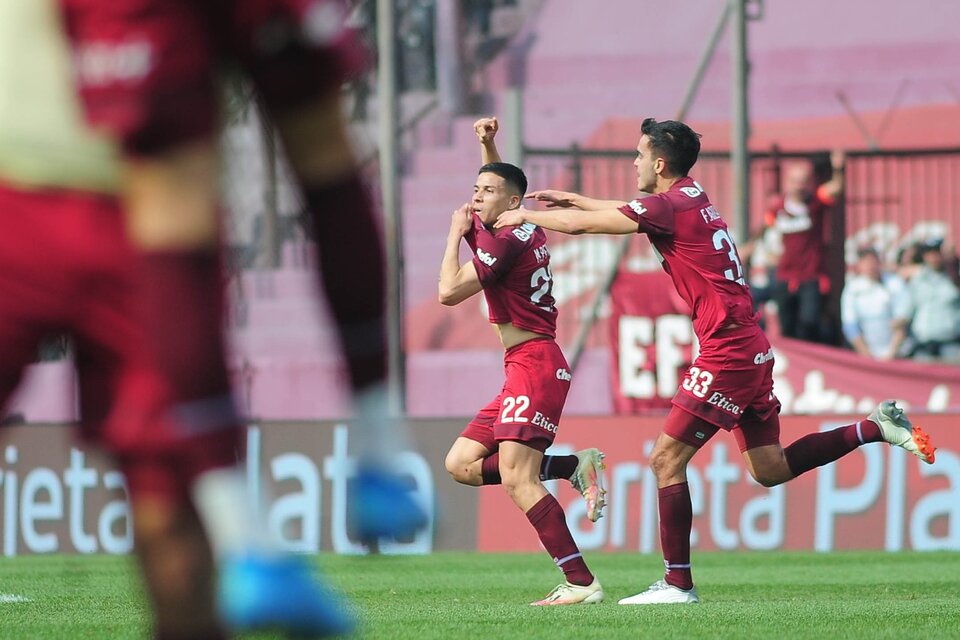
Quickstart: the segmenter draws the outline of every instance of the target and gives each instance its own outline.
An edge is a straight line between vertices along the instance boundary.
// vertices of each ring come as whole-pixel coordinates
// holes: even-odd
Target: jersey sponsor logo
[[[805,212],[800,214],[791,214],[782,210],[776,217],[775,225],[777,230],[784,234],[798,233],[806,231],[812,228],[812,219],[809,214]]]
[[[706,402],[711,405],[715,406],[732,414],[738,417],[741,413],[741,409],[740,406],[732,402],[724,395],[719,392],[713,392]]]
[[[709,206],[700,210],[700,213],[706,223],[709,223],[713,221],[717,220],[721,217],[719,213],[713,205],[709,205]]]
[[[774,353],[771,347],[767,352],[763,353],[757,353],[754,359],[754,364],[761,365],[774,359]]]
[[[551,419],[537,410],[531,421],[531,424],[550,432],[556,434],[558,427]]]
[[[81,44],[74,54],[77,73],[83,83],[88,86],[101,86],[116,82],[123,82],[141,79],[147,76],[153,68],[154,54],[152,45],[148,41],[134,40],[123,42],[94,42]]]
[[[537,226],[529,222],[524,224],[512,230],[513,235],[524,242],[528,241],[532,236]]]
[[[478,259],[484,264],[491,267],[495,264],[498,258],[494,257],[489,253],[478,247],[476,251]]]
[[[538,263],[542,263],[544,260],[548,260],[550,255],[546,245],[542,245],[534,250],[534,254],[536,259]]]
[[[699,196],[703,193],[701,189],[696,187],[681,187],[679,190],[687,196],[691,198],[695,198]]]
[[[639,200],[635,200],[628,203],[628,205],[637,215],[641,215],[646,214],[647,210]]]
[[[556,372],[556,379],[563,381],[572,381],[572,375],[567,369],[563,368],[559,368]]]

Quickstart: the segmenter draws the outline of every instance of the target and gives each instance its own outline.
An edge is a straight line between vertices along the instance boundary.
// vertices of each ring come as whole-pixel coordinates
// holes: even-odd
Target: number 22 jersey
[[[552,293],[552,274],[550,270],[550,257],[546,244],[546,235],[542,229],[530,223],[493,230],[487,229],[475,214],[472,228],[464,237],[473,254],[472,260],[480,280],[489,311],[489,321],[496,324],[509,323],[520,329],[555,338],[557,311]]]
[[[647,234],[665,271],[671,278],[679,294],[691,309],[694,330],[701,343],[718,330],[734,323],[741,326],[757,325],[757,318],[736,247],[724,221],[699,184],[688,176],[675,181],[668,191],[635,200],[620,208],[620,212],[638,224],[638,232]]]

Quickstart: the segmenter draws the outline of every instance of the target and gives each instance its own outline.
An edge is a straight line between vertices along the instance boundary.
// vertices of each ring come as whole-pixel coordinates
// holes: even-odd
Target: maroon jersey
[[[664,269],[671,278],[682,299],[689,305],[695,333],[701,342],[721,328],[734,323],[743,326],[757,324],[757,318],[737,250],[725,223],[700,186],[688,176],[674,183],[667,192],[635,200],[620,208],[621,213],[638,223],[638,233],[647,233]]]
[[[790,283],[798,283],[818,279],[824,272],[824,225],[827,212],[834,200],[821,188],[804,203],[786,203],[783,197],[778,198],[767,213],[767,223],[773,226],[782,234],[783,252],[777,267],[777,279]]]
[[[527,330],[553,338],[556,334],[557,309],[552,294],[552,274],[550,270],[550,256],[546,246],[546,236],[542,229],[530,223],[496,230],[488,230],[474,214],[474,228],[464,236],[473,253],[473,261],[481,283],[489,310],[490,323],[511,323],[518,328]]]

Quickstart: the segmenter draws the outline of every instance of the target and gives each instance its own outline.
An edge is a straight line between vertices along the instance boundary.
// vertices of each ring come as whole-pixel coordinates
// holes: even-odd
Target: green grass
[[[616,599],[637,592],[659,577],[663,565],[657,556],[632,554],[589,554],[588,561],[603,583],[609,600],[598,606],[531,608],[527,603],[544,596],[560,579],[545,554],[490,555],[447,553],[423,557],[322,557],[319,561],[330,579],[353,599],[362,613],[363,637],[377,639],[463,638],[475,639],[700,638],[960,638],[960,553],[907,553],[849,552],[826,554],[800,553],[696,553],[693,561],[702,605],[665,607],[617,607]],[[149,619],[134,565],[130,558],[45,556],[0,560],[0,593],[29,597],[29,602],[0,604],[0,638],[23,640],[34,638],[146,638]]]

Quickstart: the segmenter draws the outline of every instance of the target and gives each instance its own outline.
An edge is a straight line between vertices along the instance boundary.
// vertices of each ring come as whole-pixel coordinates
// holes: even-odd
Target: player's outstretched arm
[[[588,197],[578,193],[553,190],[539,190],[528,194],[524,197],[545,203],[548,208],[574,208],[586,211],[599,211],[615,209],[624,206],[627,202],[615,200],[602,200]]]
[[[474,130],[481,144],[481,156],[483,164],[502,161],[495,143],[495,137],[499,129],[498,121],[496,117],[488,117],[477,120],[474,124]]]
[[[470,230],[473,224],[471,208],[469,204],[465,204],[453,212],[451,224],[441,265],[438,289],[438,298],[440,303],[447,306],[457,305],[482,290],[482,285],[473,262],[469,262],[459,265],[459,248],[461,240]]]
[[[840,150],[834,150],[830,155],[830,159],[832,171],[832,175],[830,180],[819,187],[817,191],[821,198],[831,203],[836,200],[845,189],[845,173],[846,155],[844,151]]]
[[[521,208],[513,211],[508,211],[500,215],[495,224],[495,228],[531,223],[543,228],[567,234],[576,235],[587,233],[592,234],[621,234],[636,233],[638,229],[636,222],[632,221],[615,208],[592,211],[571,210],[533,211]]]

